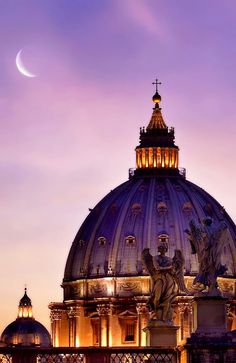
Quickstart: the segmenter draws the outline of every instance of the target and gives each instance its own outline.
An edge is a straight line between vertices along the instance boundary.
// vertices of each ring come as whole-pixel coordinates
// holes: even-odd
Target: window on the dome
[[[132,212],[135,214],[139,214],[137,213],[141,212],[141,205],[138,203],[134,203],[131,208],[132,208]]]
[[[106,243],[106,238],[104,237],[99,237],[98,240],[100,246],[104,246]]]
[[[159,202],[157,206],[157,211],[160,212],[167,212],[168,208],[167,210],[167,206],[165,202]]]
[[[79,246],[84,246],[85,245],[85,241],[84,240],[80,240],[79,242]]]
[[[125,241],[127,245],[134,245],[136,240],[135,236],[131,235],[130,235],[126,237],[125,236]]]
[[[182,211],[187,211],[185,212],[191,211],[192,208],[192,204],[189,202],[185,202],[183,205],[182,209],[184,210]]]
[[[161,242],[167,242],[168,244],[169,240],[169,236],[166,234],[161,234],[158,236],[158,240],[159,244]]]

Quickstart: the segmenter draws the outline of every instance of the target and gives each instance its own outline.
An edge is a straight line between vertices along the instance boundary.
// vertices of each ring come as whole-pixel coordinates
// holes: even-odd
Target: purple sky
[[[236,8],[235,1],[201,0],[196,1],[152,0],[0,0],[0,42],[1,46],[0,69],[0,144],[1,258],[0,284],[1,288],[0,321],[0,331],[16,317],[18,303],[27,282],[29,295],[33,301],[35,317],[49,328],[49,313],[47,306],[50,301],[62,301],[62,290],[60,286],[69,249],[76,232],[90,209],[109,191],[127,179],[129,167],[135,166],[134,148],[138,144],[139,128],[148,124],[152,110],[153,81],[157,76],[163,83],[160,89],[163,113],[166,123],[176,128],[176,143],[180,148],[180,166],[187,168],[187,178],[212,194],[226,209],[232,218],[236,220],[235,186],[236,180],[235,155],[236,113],[234,108],[236,91]],[[23,48],[22,59],[26,67],[32,72],[38,74],[38,78],[28,78],[19,73],[15,65],[16,53]]]

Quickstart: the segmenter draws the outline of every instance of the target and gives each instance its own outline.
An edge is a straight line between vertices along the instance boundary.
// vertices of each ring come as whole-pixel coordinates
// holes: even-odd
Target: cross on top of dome
[[[156,85],[156,92],[158,92],[158,85],[163,84],[157,80],[159,79],[156,78],[155,82],[152,82],[153,85]]]
[[[159,93],[158,92],[158,85],[159,85],[163,84],[156,78],[155,82],[152,82],[152,84],[156,86],[156,91],[152,98],[153,102],[157,105],[155,107],[159,108],[159,105],[158,105],[161,100],[161,97]]]

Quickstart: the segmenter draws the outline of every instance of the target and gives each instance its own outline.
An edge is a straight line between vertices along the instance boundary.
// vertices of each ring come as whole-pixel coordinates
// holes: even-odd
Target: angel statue
[[[199,271],[193,282],[194,286],[196,284],[202,285],[202,290],[208,288],[207,295],[212,296],[220,296],[221,294],[219,288],[218,289],[217,277],[222,275],[226,272],[227,268],[226,266],[221,264],[221,254],[227,240],[227,231],[228,229],[226,223],[222,221],[218,223],[213,223],[212,217],[206,217],[200,225],[193,220],[190,221],[190,230],[184,230],[188,235],[193,254],[197,254],[199,265]]]
[[[161,242],[158,246],[158,250],[159,254],[156,256],[151,255],[148,248],[145,248],[142,252],[142,263],[150,275],[152,283],[152,289],[149,301],[149,306],[152,313],[150,318],[167,323],[172,323],[172,311],[171,304],[177,293],[177,286],[182,292],[189,293],[184,283],[183,269],[184,259],[181,250],[175,250],[175,256],[171,259],[165,255],[168,250],[168,246],[166,242]]]

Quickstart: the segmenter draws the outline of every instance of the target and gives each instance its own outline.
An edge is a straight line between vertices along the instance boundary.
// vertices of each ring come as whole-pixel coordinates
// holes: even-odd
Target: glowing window
[[[168,244],[169,240],[169,236],[166,234],[161,234],[158,236],[158,240],[159,244],[161,242],[167,242]]]
[[[135,236],[131,235],[130,235],[126,237],[125,236],[125,241],[127,245],[134,245],[136,240]]]
[[[80,240],[79,242],[79,246],[81,246],[81,247],[85,245],[85,241],[84,240]]]
[[[104,246],[106,243],[106,238],[104,237],[99,237],[98,240],[100,246]]]

